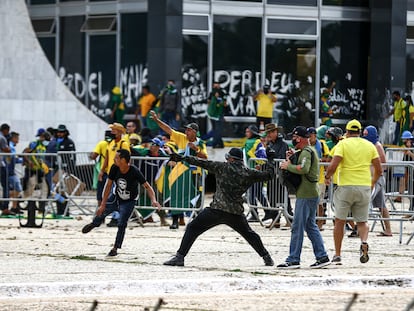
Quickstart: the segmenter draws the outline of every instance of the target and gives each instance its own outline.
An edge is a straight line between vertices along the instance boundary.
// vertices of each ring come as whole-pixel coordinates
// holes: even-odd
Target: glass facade
[[[251,116],[255,116],[256,112],[256,108],[253,96],[260,86],[261,72],[261,34],[262,22],[261,18],[249,17],[221,16],[215,15],[214,20],[213,55],[213,80],[220,82],[222,88],[226,89],[227,95],[227,102],[228,106],[225,115],[232,117]],[[226,123],[229,128],[233,124],[233,129],[227,128],[225,131],[228,135],[244,136],[244,125]]]
[[[370,27],[369,23],[363,22],[337,21],[322,21],[321,48],[321,63],[320,67],[321,77],[321,89],[326,88],[331,88],[334,82],[335,86],[332,91],[331,102],[334,118],[345,119],[355,118],[363,120],[366,116],[368,64],[369,60],[369,47]]]
[[[85,60],[86,62],[85,54],[85,34],[79,31],[86,17],[82,16],[71,16],[69,17],[64,17],[60,18],[60,36],[59,59],[60,61],[58,71],[58,75],[63,82],[73,93],[76,97],[85,102],[87,86],[86,85],[87,79],[85,79]]]
[[[55,57],[56,47],[55,49],[56,42],[55,37],[39,37],[38,39],[40,44],[42,48],[52,67],[55,67]]]
[[[183,119],[183,123],[197,122],[202,133],[208,132],[206,115],[207,105],[206,101],[208,88],[208,35],[183,35],[183,55],[182,78],[182,88],[181,92]]]
[[[244,126],[255,122],[256,106],[252,95],[267,82],[277,97],[274,113],[274,121],[289,131],[298,123],[307,126],[320,124],[319,103],[321,90],[332,87],[331,99],[334,123],[343,124],[351,118],[366,119],[367,114],[371,27],[368,0],[326,0],[188,1],[184,0],[184,6],[182,31],[183,35],[181,96],[183,122],[196,121],[202,132],[208,132],[210,125],[206,117],[207,97],[213,81],[219,81],[228,94],[228,107],[225,111],[226,123],[223,136],[234,137],[244,136]],[[50,7],[57,5],[55,0],[30,0],[29,9],[37,10],[32,19],[56,19],[55,32],[48,34],[37,31],[40,43],[52,65],[56,68],[61,79],[80,100],[103,119],[108,120],[108,102],[111,89],[117,84],[121,87],[128,114],[133,114],[143,85],[148,84],[147,53],[148,14],[143,1],[76,1],[76,6],[61,5],[54,16],[50,16]],[[104,12],[113,23],[104,30],[84,27],[86,19],[95,16],[96,12]],[[407,21],[407,68],[414,64],[413,21]],[[414,75],[407,69],[406,87],[408,93],[413,91]],[[38,3],[49,5],[48,15],[42,16]],[[412,10],[414,1],[407,0],[408,9]],[[233,6],[234,10],[229,11],[229,5]]]
[[[124,101],[126,105],[127,113],[135,113],[137,100],[141,93],[142,86],[146,84],[148,80],[147,75],[147,57],[147,13],[133,13],[129,14],[121,14],[121,30],[120,63],[119,83],[124,95]]]
[[[369,7],[369,0],[323,0],[323,5],[341,6],[360,7]]]
[[[276,108],[274,112],[274,121],[278,124],[282,124],[286,129],[291,129],[298,124],[309,127],[314,125],[315,81],[316,57],[316,42],[312,40],[267,39],[266,44],[266,82],[277,97]]]
[[[406,75],[406,79],[407,83],[406,84],[406,88],[407,92],[409,92],[413,99],[414,97],[414,71],[412,70],[407,70]],[[409,43],[411,44],[407,44],[407,62],[406,67],[409,68],[414,68],[414,43]]]
[[[268,5],[269,4],[288,5],[293,5],[310,6],[317,6],[318,0],[267,0]]]
[[[91,35],[89,39],[90,44],[89,55],[89,77],[88,86],[89,106],[91,110],[96,112],[99,116],[103,117],[106,121],[111,122],[110,115],[111,103],[110,101],[112,88],[116,86],[116,70],[115,66],[116,60],[116,35]]]

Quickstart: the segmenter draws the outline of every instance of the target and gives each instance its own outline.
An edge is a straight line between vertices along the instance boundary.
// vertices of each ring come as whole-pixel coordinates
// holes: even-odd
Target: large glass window
[[[208,36],[204,35],[183,35],[183,56],[182,79],[181,99],[182,103],[182,113],[185,123],[195,122],[199,124],[201,134],[207,132],[206,119],[207,103],[206,103],[208,83],[207,79],[208,73]]]
[[[90,109],[109,122],[111,122],[109,110],[111,107],[111,103],[110,101],[112,88],[116,85],[116,71],[115,67],[116,59],[116,36],[111,34],[105,35],[90,35],[89,74],[89,103]]]
[[[146,84],[148,80],[147,67],[147,13],[134,13],[130,14],[121,14],[121,66],[119,76],[120,74],[120,86],[123,92],[127,113],[135,113],[137,100],[141,93],[142,86]]]
[[[274,121],[278,124],[283,126],[286,131],[290,131],[297,125],[310,126],[314,126],[314,106],[315,98],[314,94],[315,86],[316,46],[315,41],[278,39],[266,39],[266,83],[270,85],[271,91],[276,94],[277,100],[274,113]]]
[[[62,17],[60,25],[60,45],[59,49],[60,59],[59,71],[58,72],[59,76],[64,83],[80,100],[84,101],[87,88],[86,83],[87,79],[85,77],[85,35],[79,31],[84,21],[84,16],[74,16],[72,17]]]
[[[317,6],[317,1],[319,0],[267,0],[268,5],[269,4],[288,5],[295,5],[312,6]]]
[[[55,37],[39,37],[38,40],[44,52],[52,67],[55,68],[55,49],[56,51],[55,44]]]
[[[412,70],[407,70],[406,73],[406,79],[407,83],[406,86],[406,90],[411,93],[411,94],[414,99],[414,71]],[[406,68],[414,68],[414,44],[407,44],[406,47],[407,53]]]
[[[330,100],[333,112],[334,118],[343,119],[350,119],[355,118],[364,120],[366,116],[366,106],[367,80],[369,49],[370,35],[369,23],[365,22],[335,21],[322,21],[321,48],[321,88],[330,88],[334,85],[331,94]]]
[[[364,7],[369,7],[369,0],[323,0],[323,5],[345,6]]]
[[[301,20],[279,19],[272,19],[267,20],[268,25],[267,29],[268,33],[276,33],[283,34],[281,33],[290,34],[297,34],[312,35],[316,36],[317,32],[317,25],[316,20]]]
[[[52,4],[56,3],[56,0],[29,0],[29,2],[31,5],[46,4]]]
[[[213,63],[213,79],[220,82],[222,88],[227,91],[227,99],[228,107],[225,116],[236,117],[243,117],[248,116],[255,117],[256,113],[256,108],[253,99],[253,95],[260,85],[261,59],[261,34],[262,22],[261,18],[249,17],[221,16],[214,16]],[[226,122],[227,128],[224,129],[224,136],[244,136],[244,125],[232,124]]]

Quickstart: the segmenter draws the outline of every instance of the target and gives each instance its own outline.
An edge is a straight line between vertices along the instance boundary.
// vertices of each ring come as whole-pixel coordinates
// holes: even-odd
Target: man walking
[[[297,165],[292,164],[288,158],[279,165],[281,169],[297,174],[301,175],[301,182],[297,190],[296,197],[295,211],[293,220],[289,255],[284,263],[277,266],[280,269],[296,269],[300,268],[300,260],[305,230],[310,241],[311,239],[314,254],[316,258],[316,262],[309,267],[312,268],[321,268],[330,264],[319,229],[316,223],[316,211],[319,199],[318,185],[319,173],[319,158],[314,148],[310,147],[307,129],[302,126],[297,126],[292,133],[292,143],[300,152]]]
[[[243,154],[241,149],[237,148],[232,148],[226,155],[226,162],[209,161],[191,156],[183,156],[176,154],[171,154],[170,159],[176,162],[185,161],[192,165],[197,165],[216,175],[216,191],[210,206],[202,210],[200,214],[188,225],[176,255],[164,263],[164,265],[177,266],[184,266],[184,259],[197,237],[206,231],[220,224],[226,224],[243,236],[245,239],[263,259],[266,266],[273,266],[274,263],[269,253],[265,248],[258,234],[252,230],[248,223],[244,214],[243,201],[242,196],[253,183],[272,179],[275,175],[274,160],[274,152],[271,150],[267,152],[267,157],[270,162],[266,171],[261,171],[247,168],[243,162]]]
[[[369,203],[371,195],[371,188],[373,188],[382,173],[381,165],[378,153],[376,147],[369,141],[360,137],[361,126],[360,122],[354,119],[348,122],[346,126],[346,134],[347,138],[342,140],[337,144],[332,161],[326,170],[325,181],[327,185],[331,182],[331,178],[340,164],[340,170],[338,170],[338,187],[335,191],[333,200],[335,207],[335,218],[334,233],[335,255],[331,261],[336,264],[341,264],[341,250],[344,233],[344,228],[347,217],[350,211],[357,224],[358,231],[361,240],[360,253],[360,262],[365,263],[369,261],[368,250],[368,245],[367,241],[369,228],[368,223]],[[371,164],[374,169],[373,175],[371,178]]]

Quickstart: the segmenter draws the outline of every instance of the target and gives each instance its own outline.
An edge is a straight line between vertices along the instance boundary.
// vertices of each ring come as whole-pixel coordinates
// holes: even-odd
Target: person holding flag
[[[198,200],[199,191],[196,187],[199,183],[197,182],[198,178],[201,174],[201,169],[186,162],[180,162],[173,168],[169,175],[170,197],[170,206],[174,208],[190,208],[189,204],[196,205]],[[199,126],[195,123],[191,123],[185,126],[185,133],[179,132],[173,129],[167,124],[159,119],[158,115],[154,111],[150,111],[152,119],[159,125],[160,129],[170,136],[170,139],[176,143],[178,149],[178,153],[184,156],[195,156],[199,158],[207,159],[207,149],[204,141],[198,138]],[[169,229],[178,229],[179,225],[178,219],[183,213],[182,211],[174,210],[170,213],[172,214],[173,222]]]

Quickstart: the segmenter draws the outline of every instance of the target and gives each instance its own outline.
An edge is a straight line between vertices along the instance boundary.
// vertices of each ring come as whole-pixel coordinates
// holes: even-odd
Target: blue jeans
[[[393,144],[395,145],[399,145],[400,137],[401,137],[400,128],[400,121],[396,121],[395,123],[396,127],[395,128]]]
[[[219,120],[212,120],[213,130],[213,141],[212,143],[213,147],[223,147],[224,145],[222,138],[222,135],[224,118],[222,115]]]
[[[9,191],[8,176],[8,172],[7,167],[1,167],[0,170],[0,180],[3,191],[3,197],[4,199],[9,198]],[[1,209],[8,209],[9,201],[2,201],[4,202],[0,202]]]
[[[304,232],[306,231],[308,238],[311,240],[314,254],[317,260],[327,256],[323,240],[316,222],[316,211],[319,201],[319,197],[313,198],[305,198],[307,199],[297,198],[295,206],[294,216],[292,225],[290,247],[290,253],[286,261],[289,262],[300,262],[300,258],[301,254],[304,236]]]
[[[128,221],[134,209],[135,204],[135,200],[123,201],[119,200],[115,195],[111,194],[108,198],[104,212],[99,216],[95,216],[92,223],[93,223],[95,227],[99,227],[104,220],[106,216],[107,216],[113,212],[118,211],[119,213],[118,225],[118,229],[115,241],[114,248],[121,248],[123,242]]]

